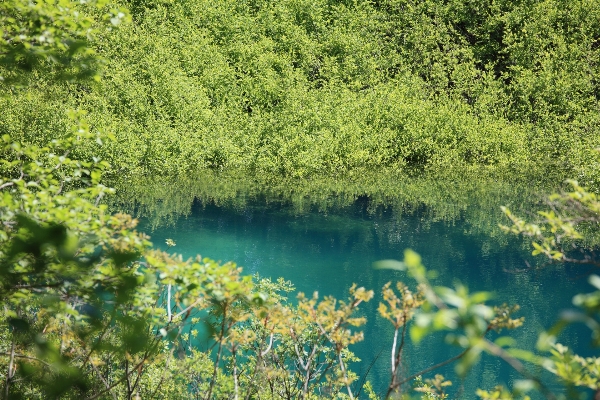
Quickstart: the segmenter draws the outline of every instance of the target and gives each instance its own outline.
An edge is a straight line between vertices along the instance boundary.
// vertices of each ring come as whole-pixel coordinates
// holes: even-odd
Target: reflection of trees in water
[[[155,243],[161,243],[161,236],[173,237],[172,231],[190,240],[202,230],[202,237],[197,240],[190,254],[198,251],[209,257],[226,260],[233,259],[246,268],[246,272],[292,280],[300,291],[341,296],[353,281],[377,292],[387,281],[401,279],[411,284],[410,280],[400,275],[371,270],[371,262],[385,258],[400,258],[404,248],[412,248],[422,254],[426,266],[440,273],[434,284],[451,286],[455,280],[460,280],[472,290],[487,290],[496,292],[496,303],[521,304],[527,325],[510,333],[522,348],[534,348],[539,330],[551,326],[559,304],[568,304],[578,284],[569,280],[568,271],[548,269],[537,274],[515,272],[524,266],[531,252],[522,250],[519,239],[496,234],[497,224],[502,217],[499,207],[505,200],[515,204],[527,204],[526,195],[517,200],[508,198],[512,192],[492,187],[489,191],[473,197],[471,205],[459,204],[451,207],[444,203],[437,210],[435,204],[403,205],[399,196],[390,204],[377,204],[377,200],[363,195],[356,201],[348,201],[349,197],[340,196],[338,204],[330,200],[323,205],[318,198],[308,207],[310,199],[304,198],[298,207],[290,197],[261,194],[244,195],[237,199],[220,199],[196,200],[187,207],[187,214],[174,216],[173,225],[158,225],[153,233]],[[368,373],[371,382],[384,384],[389,378],[388,351],[393,332],[388,325],[376,318],[377,300],[362,306],[362,313],[370,319],[365,331],[367,340],[354,348],[363,361],[353,369],[364,372],[384,347],[384,351]],[[447,358],[460,350],[444,345],[441,335],[433,336],[419,345],[407,347],[404,360],[407,375]],[[465,396],[471,396],[470,388],[486,387],[489,382],[508,381],[516,377],[493,357],[484,357],[465,381]],[[217,256],[199,247],[200,243],[208,249],[217,248],[221,251]],[[569,342],[577,343],[576,332],[567,332]],[[185,241],[176,238],[179,252],[185,250]],[[453,366],[443,368],[442,373],[452,376]],[[147,219],[146,224],[149,230],[157,220]],[[459,390],[460,382],[455,379],[454,390]]]
[[[468,221],[465,230],[485,231],[488,235],[506,237],[497,231],[497,223],[506,221],[498,209],[502,205],[509,205],[516,210],[532,208],[539,199],[539,192],[548,190],[533,187],[529,184],[499,183],[493,178],[466,175],[451,181],[433,176],[417,178],[396,174],[376,173],[361,175],[360,179],[340,178],[313,180],[283,180],[276,182],[262,181],[260,176],[251,176],[224,172],[220,173],[208,173],[167,182],[161,179],[149,178],[118,187],[117,194],[108,200],[114,209],[130,212],[150,220],[153,227],[176,223],[178,216],[189,216],[194,207],[204,207],[212,205],[251,215],[252,211],[269,205],[271,212],[275,209],[289,216],[300,216],[316,212],[333,216],[338,214],[369,218],[394,214],[403,215],[421,214],[423,225],[440,220],[451,222],[460,219]]]

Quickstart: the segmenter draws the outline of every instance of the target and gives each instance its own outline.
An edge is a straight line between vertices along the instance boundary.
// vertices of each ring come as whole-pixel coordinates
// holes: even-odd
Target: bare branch
[[[271,349],[273,342],[273,338],[274,336],[272,332],[270,335],[270,341],[268,346],[265,350],[265,351],[260,353],[261,357],[262,357],[266,356]]]
[[[133,368],[129,371],[127,375],[124,376],[109,387],[92,396],[84,400],[95,400],[101,397],[107,393],[111,390],[125,381],[129,378],[129,374],[136,370],[145,363],[149,356],[149,351],[147,351],[144,355],[143,359]]]
[[[114,400],[117,400],[117,396],[116,395],[112,390],[112,389],[109,384],[94,364],[93,362],[91,363],[90,363],[92,367],[97,374],[100,379],[104,384],[105,386],[109,391]]]
[[[12,182],[7,182],[1,185],[0,186],[0,190],[5,189],[3,188],[9,187],[14,185],[14,182],[10,181]]]

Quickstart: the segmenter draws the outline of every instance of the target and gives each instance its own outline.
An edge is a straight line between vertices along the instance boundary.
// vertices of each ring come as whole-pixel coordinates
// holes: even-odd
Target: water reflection
[[[336,192],[334,198],[298,196],[298,192],[274,193],[209,190],[203,183],[201,192],[181,192],[178,200],[168,196],[153,209],[151,203],[129,205],[144,217],[142,226],[159,246],[169,237],[177,242],[176,251],[188,257],[198,254],[222,261],[234,260],[249,273],[273,278],[282,277],[293,282],[299,291],[344,297],[352,283],[377,291],[388,281],[402,280],[409,284],[410,280],[399,272],[373,270],[370,265],[376,260],[401,257],[405,248],[411,248],[422,255],[424,265],[440,273],[434,284],[451,286],[458,280],[473,290],[495,292],[497,303],[520,304],[526,320],[525,326],[511,333],[521,348],[534,349],[539,331],[552,325],[560,309],[570,306],[574,293],[588,290],[585,280],[578,277],[578,269],[568,266],[521,272],[527,264],[536,265],[526,244],[500,233],[497,224],[503,218],[499,210],[500,204],[508,204],[515,208],[534,208],[538,193],[500,185],[483,190],[479,187],[458,186],[461,193],[430,193],[431,186],[413,183],[413,187],[402,192],[370,194],[355,192]],[[388,381],[392,328],[387,322],[375,317],[379,298],[361,308],[370,321],[365,329],[365,341],[353,349],[363,361],[353,368],[360,375],[365,373],[377,390],[382,391]],[[476,387],[490,389],[498,383],[509,384],[519,377],[498,359],[485,356],[463,383],[455,377],[451,365],[439,371],[454,381],[453,391],[465,398],[473,398]],[[453,356],[460,350],[445,345],[440,333],[406,349],[404,368],[408,375]],[[577,352],[588,353],[589,332],[572,328],[561,338]],[[179,205],[180,209],[168,210],[167,204]],[[422,200],[409,203],[420,194]]]

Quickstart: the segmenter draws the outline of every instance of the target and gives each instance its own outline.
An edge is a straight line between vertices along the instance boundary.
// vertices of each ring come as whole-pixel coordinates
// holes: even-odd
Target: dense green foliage
[[[123,1],[120,5],[130,7],[132,22],[93,36],[91,49],[106,60],[102,82],[57,83],[45,76],[36,76],[33,86],[1,100],[1,131],[37,143],[51,140],[66,125],[65,107],[86,109],[93,129],[113,133],[116,139],[102,149],[101,156],[113,165],[108,175],[115,181],[143,175],[170,175],[210,169],[242,171],[276,179],[280,177],[303,178],[360,174],[365,170],[416,172],[462,171],[468,169],[530,177],[575,178],[587,185],[597,184],[598,157],[591,149],[599,144],[600,5],[594,0],[496,1],[422,1],[402,0],[368,1],[292,0],[269,1]],[[77,151],[92,154],[85,146]]]
[[[78,3],[70,0],[59,0],[55,2],[26,2],[15,0],[9,0],[0,5],[0,63],[1,69],[0,82],[4,83],[6,88],[31,84],[33,79],[40,79],[42,75],[45,81],[51,81],[56,78],[60,81],[84,80],[91,77],[99,81],[98,71],[102,60],[90,46],[97,21],[115,26],[128,18],[128,13],[125,9],[109,8],[106,0],[96,0]],[[39,73],[32,76],[22,72],[34,72]],[[87,7],[81,6],[87,3]]]
[[[155,250],[130,216],[110,213],[101,200],[114,191],[103,184],[102,173],[117,181],[137,176],[228,169],[262,174],[266,180],[359,174],[364,168],[398,172],[441,171],[456,167],[495,172],[544,173],[557,169],[594,184],[597,172],[590,146],[597,144],[598,3],[594,2],[445,2],[239,2],[96,2],[8,0],[0,5],[1,154],[0,173],[0,364],[3,398],[73,398],[100,399],[167,398],[354,398],[363,390],[374,399],[370,384],[357,385],[357,375],[348,369],[352,344],[365,338],[358,329],[366,320],[356,314],[360,304],[372,299],[374,292],[353,286],[346,301],[299,294],[296,302],[287,300],[292,284],[244,277],[239,267],[199,258],[188,260]],[[556,341],[556,334],[572,321],[585,321],[598,345],[600,291],[578,295],[573,301],[581,310],[562,317],[555,328],[542,334],[537,351],[516,348],[509,337],[487,338],[489,331],[518,328],[524,321],[510,317],[517,307],[486,305],[490,293],[470,292],[464,287],[433,287],[418,254],[406,250],[404,262],[385,260],[376,266],[404,271],[418,285],[415,290],[402,283],[384,285],[378,313],[394,326],[388,396],[400,396],[413,379],[425,399],[443,399],[448,382],[441,376],[420,379],[439,364],[408,377],[401,376],[404,343],[440,331],[460,352],[441,364],[455,362],[458,375],[465,375],[484,351],[502,359],[526,378],[510,392],[505,387],[477,393],[482,398],[509,398],[536,389],[549,399],[555,396],[526,365],[544,367],[574,394],[582,386],[598,392],[599,359],[577,357]],[[558,260],[568,260],[556,237],[580,240],[578,217],[585,216],[588,231],[598,223],[597,197],[576,185],[573,193],[554,198],[565,214],[542,213],[548,232],[513,216],[514,232],[534,235],[536,251]],[[211,336],[212,346],[204,351],[193,344],[202,329]],[[104,80],[99,80],[99,55],[104,56]],[[600,279],[593,274],[589,282],[600,290]]]

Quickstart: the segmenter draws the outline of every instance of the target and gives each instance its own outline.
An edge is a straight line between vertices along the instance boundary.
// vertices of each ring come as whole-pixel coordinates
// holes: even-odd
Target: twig
[[[94,204],[96,206],[98,206],[104,194],[104,193],[101,192],[97,197]]]
[[[404,379],[398,383],[398,387],[408,382],[417,377],[436,369],[442,367],[459,359],[465,355],[471,348],[471,346],[462,352],[455,356],[451,358],[439,363],[432,366],[412,375],[409,377]]]
[[[392,366],[391,380],[390,385],[386,394],[386,398],[395,390],[401,385],[397,383],[398,375],[397,370],[401,363],[402,352],[405,344],[407,316],[403,312],[402,332],[400,345],[398,351],[396,351],[398,331],[399,331],[399,327],[396,327],[394,335],[391,358]]]
[[[16,354],[14,354],[13,357],[16,358],[26,359],[38,362],[43,364],[47,366],[47,367],[51,367],[52,365],[40,359],[34,357]],[[0,353],[0,355],[7,356],[11,356],[11,353]]]
[[[5,399],[9,400],[10,384],[12,379],[14,375],[13,369],[14,365],[15,351],[15,341],[13,336],[13,338],[11,346],[11,349],[8,369],[6,377],[5,390]]]
[[[133,374],[133,370],[129,371],[129,363],[126,354],[125,361],[125,372],[127,387],[127,400],[131,400],[131,392],[132,394],[131,383],[129,377],[132,372]]]
[[[358,387],[357,397],[361,398],[360,397],[361,392],[367,377],[371,369],[382,353],[384,349],[384,347],[382,347],[380,351],[376,357],[372,360],[368,367],[366,372],[364,373],[359,382]]]
[[[105,326],[104,326],[103,330],[97,340],[88,353],[85,358],[83,362],[83,365],[85,365],[91,356],[102,340],[113,320],[116,312],[116,308],[114,308],[111,314],[111,316],[109,320]]]
[[[544,395],[548,399],[552,400],[556,400],[556,396],[542,383],[540,379],[532,374],[526,370],[525,366],[517,359],[509,354],[503,349],[489,340],[485,339],[485,342],[487,346],[487,349],[491,354],[501,358],[503,360],[519,373],[528,379],[533,380],[538,385],[540,390]]]
[[[171,284],[168,284],[167,291],[167,311],[168,321],[170,322],[172,321],[171,302]]]
[[[318,347],[319,346],[315,345],[312,350],[310,356],[307,358],[306,363],[304,368],[306,373],[304,381],[303,390],[303,398],[305,398],[308,393],[308,387],[310,380],[311,376],[310,371],[310,365]],[[298,355],[297,349],[296,345],[296,351]]]
[[[339,353],[338,351],[338,357],[340,364],[341,369],[344,377],[345,383],[348,393],[349,396],[351,400],[354,400],[354,397],[352,393],[351,389],[349,385],[347,373],[344,364],[341,354],[341,350]]]
[[[393,341],[391,355],[391,366],[392,382],[392,386],[393,384],[396,371],[396,349],[398,333],[398,328],[396,328],[394,332],[394,336]]]
[[[212,394],[214,387],[216,379],[218,369],[218,365],[222,354],[223,343],[223,339],[225,334],[226,327],[227,311],[227,303],[224,304],[223,311],[223,317],[219,339],[218,351],[216,359],[214,363],[213,373],[206,399],[209,400]]]
[[[159,382],[150,397],[151,400],[155,397],[163,383],[166,377],[166,374],[170,364],[170,362],[174,352],[174,349],[172,348],[166,360],[164,369]],[[180,336],[184,326],[180,326],[176,337],[174,341],[178,340]],[[137,384],[137,379],[136,381],[136,386]]]
[[[84,400],[95,400],[101,397],[108,392],[125,381],[127,378],[128,380],[128,375],[126,375],[113,384],[108,388]],[[147,351],[143,358],[129,373],[130,374],[145,363],[149,355],[149,351]]]
[[[270,341],[268,346],[265,350],[264,352],[260,352],[260,356],[263,357],[267,355],[271,348],[273,343],[273,338],[274,336],[272,332],[270,335]]]
[[[175,319],[187,312],[188,312],[195,306],[202,301],[200,300],[202,299],[198,299],[195,301],[189,306],[184,309],[180,312],[174,315],[173,319]]]
[[[95,372],[97,373],[100,379],[104,384],[107,389],[109,389],[109,392],[112,396],[114,400],[117,400],[117,396],[112,391],[109,384],[94,364],[93,362],[91,363],[90,363]]]
[[[232,348],[233,369],[234,383],[234,400],[238,400],[239,396],[238,391],[239,393],[238,375],[236,357],[236,353],[237,347],[234,345]]]

